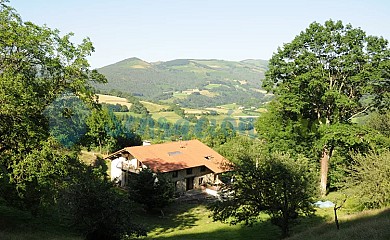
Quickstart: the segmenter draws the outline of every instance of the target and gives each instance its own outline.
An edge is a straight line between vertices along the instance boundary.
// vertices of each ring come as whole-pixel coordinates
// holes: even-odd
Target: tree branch
[[[349,121],[353,118],[359,115],[360,114],[364,113],[366,111],[371,107],[374,105],[370,105],[368,106],[361,111],[358,112],[354,114],[346,120]]]

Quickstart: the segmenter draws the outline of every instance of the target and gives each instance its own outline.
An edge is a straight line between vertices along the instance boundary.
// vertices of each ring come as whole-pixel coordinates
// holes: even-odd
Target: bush
[[[382,208],[380,207],[390,206],[390,151],[388,150],[381,153],[376,153],[372,152],[366,155],[360,154],[352,156],[353,161],[353,165],[350,171],[351,175],[349,183],[345,185],[350,187],[353,186],[358,187],[359,191],[356,192],[362,204],[368,208]]]
[[[132,214],[134,206],[132,202],[127,198],[125,194],[113,187],[112,183],[108,181],[105,175],[105,169],[100,166],[96,167],[86,166],[80,173],[77,179],[62,194],[60,200],[60,210],[64,219],[68,222],[70,226],[83,233],[86,239],[92,239],[96,240],[103,239],[111,239],[115,240],[134,235],[139,236],[143,235],[146,236],[146,231],[141,227],[132,222]]]
[[[316,183],[314,176],[307,159],[300,157],[296,160],[292,159],[289,155],[273,154],[262,159],[243,157],[241,162],[236,164],[236,170],[233,183],[226,187],[223,192],[227,193],[223,201],[211,205],[210,208],[213,212],[213,219],[224,222],[228,222],[232,224],[236,224],[241,222],[250,225],[257,221],[261,212],[270,214],[271,222],[281,228],[283,237],[288,236],[291,224],[301,215],[311,215],[314,211],[312,204],[316,193]]]
[[[129,197],[130,199],[143,205],[146,210],[150,211],[156,209],[160,209],[166,206],[173,200],[174,194],[174,186],[168,177],[160,173],[154,173],[149,169],[144,169],[137,175],[132,175],[129,182]]]

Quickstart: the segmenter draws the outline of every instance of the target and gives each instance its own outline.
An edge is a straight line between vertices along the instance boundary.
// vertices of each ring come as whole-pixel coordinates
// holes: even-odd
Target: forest
[[[120,71],[108,73],[107,69],[91,70],[87,59],[95,51],[91,40],[87,37],[78,44],[72,43],[72,34],[63,34],[58,30],[24,21],[6,0],[0,0],[0,239],[18,239],[15,231],[26,239],[54,239],[63,235],[64,239],[142,239],[151,235],[158,240],[159,226],[171,223],[177,227],[166,231],[167,236],[176,230],[189,230],[197,227],[195,219],[205,212],[210,214],[201,227],[212,226],[240,235],[236,225],[252,227],[254,233],[265,231],[269,239],[294,237],[310,239],[302,229],[306,222],[319,223],[320,213],[313,203],[333,195],[343,196],[334,207],[334,214],[345,202],[353,201],[355,213],[370,209],[388,211],[390,204],[390,51],[388,39],[368,35],[361,29],[338,21],[328,20],[324,24],[313,22],[290,42],[277,49],[265,67],[249,61],[240,64],[248,64],[264,70],[258,77],[261,81],[242,84],[262,91],[218,93],[223,99],[216,98],[212,104],[225,104],[228,99],[233,102],[242,96],[245,101],[257,99],[266,109],[257,120],[236,125],[229,121],[217,122],[209,120],[206,116],[199,117],[186,115],[179,98],[165,110],[174,112],[184,119],[175,123],[162,119],[153,119],[147,109],[135,95],[158,96],[158,92],[129,91],[137,85],[125,86],[122,93],[132,107],[98,103],[96,86],[119,84],[111,79],[119,79]],[[178,205],[172,182],[165,175],[144,170],[125,188],[118,187],[108,176],[108,166],[104,159],[105,154],[130,146],[141,145],[145,139],[158,143],[178,140],[199,139],[231,161],[233,170],[223,177],[232,180],[221,188],[221,197],[204,205]],[[183,75],[174,81],[181,84],[174,91],[224,85],[233,87],[233,79],[223,81],[224,70],[212,68],[212,75],[205,71],[202,79],[194,73],[188,79]],[[205,60],[177,60],[153,65],[138,59],[130,59],[145,68],[157,68],[158,81],[173,77],[167,73],[189,65],[208,69]],[[368,232],[371,239],[389,239],[388,215],[384,215],[387,222]],[[53,236],[37,235],[34,223],[43,221],[44,228],[39,235],[50,229]],[[194,106],[208,105],[195,99],[204,95],[190,94]],[[213,76],[220,78],[219,82],[199,83]],[[83,152],[94,156],[89,163],[83,159]],[[169,213],[184,210],[171,220]],[[265,102],[263,90],[273,95]],[[204,233],[191,233],[192,238],[202,237]],[[244,67],[233,74],[245,75]],[[254,134],[249,137],[244,133],[254,128]],[[204,238],[216,237],[207,233]],[[133,117],[129,111],[140,115]],[[155,223],[161,218],[162,224]]]

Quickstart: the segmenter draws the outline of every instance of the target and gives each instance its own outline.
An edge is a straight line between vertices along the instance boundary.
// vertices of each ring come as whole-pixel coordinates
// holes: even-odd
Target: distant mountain
[[[259,60],[251,59],[240,61],[230,61],[210,59],[208,60],[186,59],[178,59],[170,61],[149,63],[138,58],[130,58],[101,68],[97,70],[108,78],[108,84],[96,86],[101,90],[109,90],[114,89],[130,93],[136,96],[140,96],[149,100],[162,100],[177,103],[184,107],[207,107],[221,105],[230,103],[247,104],[255,102],[259,103],[264,97],[264,92],[260,90],[261,82],[267,69],[268,62],[264,60]]]

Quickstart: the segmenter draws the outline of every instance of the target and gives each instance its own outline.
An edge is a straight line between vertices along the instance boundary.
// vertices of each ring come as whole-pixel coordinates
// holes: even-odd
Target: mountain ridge
[[[255,59],[247,59],[240,61],[233,61],[214,59],[175,59],[167,61],[148,62],[136,57],[131,57],[98,69],[98,71],[105,75],[108,80],[108,84],[104,85],[96,85],[98,89],[106,91],[113,89],[139,96],[148,100],[158,101],[161,100],[181,105],[182,106],[205,107],[221,105],[235,102],[241,104],[262,99],[265,93],[259,92],[261,86],[261,82],[267,69],[268,61]]]

